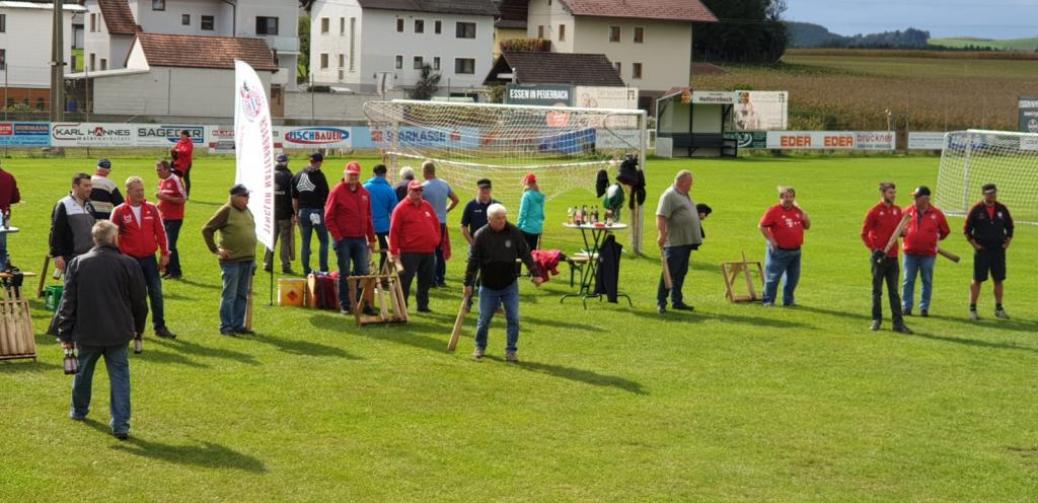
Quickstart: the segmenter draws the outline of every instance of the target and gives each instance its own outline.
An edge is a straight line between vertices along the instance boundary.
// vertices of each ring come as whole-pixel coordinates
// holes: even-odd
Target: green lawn
[[[503,320],[494,320],[489,361],[471,361],[472,316],[456,355],[444,351],[460,295],[461,259],[450,261],[448,290],[434,290],[430,315],[415,315],[409,325],[359,328],[338,313],[265,306],[268,277],[257,276],[256,337],[232,339],[217,335],[218,266],[203,246],[198,229],[223,201],[234,174],[233,161],[202,158],[195,162],[193,194],[181,240],[186,280],[166,283],[168,325],[181,336],[170,342],[146,334],[144,355],[134,356],[132,440],[121,443],[108,434],[107,377],[98,370],[91,419],[86,425],[67,420],[70,378],[61,373],[59,347],[43,334],[49,314],[33,299],[40,361],[0,362],[0,500],[53,501],[64,498],[111,501],[443,500],[640,501],[1034,501],[1038,496],[1038,394],[1038,290],[1025,286],[1038,275],[1038,230],[1022,225],[1011,251],[1006,305],[1014,320],[994,322],[989,287],[983,293],[980,323],[966,322],[966,300],[971,264],[957,218],[946,247],[967,257],[962,264],[938,263],[931,318],[909,318],[915,337],[869,331],[868,255],[857,238],[864,212],[877,200],[876,182],[893,178],[906,202],[911,186],[936,183],[937,158],[748,159],[736,161],[649,161],[650,208],[678,168],[691,167],[696,173],[695,198],[715,208],[684,290],[696,313],[655,314],[654,297],[659,257],[624,258],[621,284],[634,298],[634,307],[595,302],[587,311],[557,299],[571,290],[562,275],[539,290],[523,283],[521,365],[503,363]],[[746,255],[761,260],[764,246],[755,226],[779,183],[795,184],[814,224],[805,244],[804,272],[796,310],[728,304],[717,264]],[[10,159],[3,164],[18,177],[26,202],[14,209],[15,224],[23,229],[9,243],[15,264],[37,272],[46,250],[49,207],[65,192],[71,174],[90,161]],[[591,194],[573,193],[551,202],[546,246],[574,251],[579,236],[560,228],[566,206],[591,202]],[[142,173],[149,188],[156,183],[149,159],[115,159],[114,178]]]
[[[1023,51],[1032,52],[1038,49],[1038,37],[1011,39],[991,39],[967,37],[953,37],[949,38],[933,38],[928,41],[930,45],[958,48],[962,48],[970,46],[987,48],[988,47],[996,50],[1019,51]]]

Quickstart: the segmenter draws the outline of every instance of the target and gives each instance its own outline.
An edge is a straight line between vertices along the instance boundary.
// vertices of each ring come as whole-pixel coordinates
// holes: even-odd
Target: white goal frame
[[[965,216],[973,204],[983,198],[979,188],[986,183],[995,183],[999,189],[999,199],[1011,209],[1016,223],[1038,224],[1038,134],[1004,131],[980,130],[971,129],[945,133],[934,203],[948,215]],[[1020,184],[1020,175],[1030,175],[1030,187]]]

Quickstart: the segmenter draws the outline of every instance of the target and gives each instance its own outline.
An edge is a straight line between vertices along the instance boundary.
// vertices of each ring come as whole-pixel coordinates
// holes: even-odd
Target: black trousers
[[[898,283],[900,272],[897,258],[887,256],[879,263],[872,262],[872,320],[882,320],[882,306],[883,284],[886,283],[893,322],[895,326],[903,323],[903,316],[900,297],[898,289]]]
[[[401,275],[401,286],[404,291],[405,303],[409,304],[410,288],[413,280],[417,275],[417,289],[416,296],[418,308],[423,310],[428,308],[430,288],[434,281],[436,258],[433,253],[411,253],[403,252],[400,256],[400,261],[404,269]]]
[[[383,233],[375,233],[379,244],[380,254],[379,264],[378,268],[378,272],[381,272],[383,270],[385,263],[387,259],[388,247],[388,232]]]

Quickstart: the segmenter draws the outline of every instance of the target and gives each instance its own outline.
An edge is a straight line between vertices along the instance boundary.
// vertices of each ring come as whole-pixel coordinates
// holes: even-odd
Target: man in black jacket
[[[129,341],[144,330],[148,311],[146,302],[147,292],[142,271],[136,260],[120,254],[117,245],[118,228],[111,221],[103,220],[92,226],[92,239],[95,245],[90,251],[71,260],[67,266],[63,297],[59,311],[59,325],[58,336],[64,349],[79,348],[79,368],[74,380],[70,417],[74,420],[84,420],[89,411],[93,373],[98,360],[104,356],[111,387],[111,427],[114,435],[122,441],[128,437],[131,408],[130,403],[130,381],[127,346]]]
[[[275,169],[274,183],[276,231],[274,237],[274,248],[280,239],[281,243],[279,255],[283,273],[287,275],[295,274],[290,267],[294,257],[294,229],[292,217],[294,212],[292,204],[291,189],[293,175],[288,166],[288,158],[284,153],[277,156],[277,163]],[[274,249],[267,249],[264,258],[264,271],[272,272]]]
[[[323,156],[319,151],[310,155],[310,164],[291,179],[291,193],[293,208],[295,212],[294,218],[301,228],[301,258],[304,276],[311,274],[310,259],[311,251],[310,246],[312,233],[316,232],[319,242],[319,271],[328,273],[328,252],[329,244],[328,233],[324,220],[324,209],[330,190],[326,177],[320,168],[323,162]]]
[[[489,223],[476,232],[470,251],[464,280],[466,297],[471,298],[477,272],[480,277],[479,305],[480,311],[476,334],[476,346],[473,356],[477,361],[483,358],[487,344],[488,330],[495,311],[503,304],[507,322],[506,362],[518,362],[516,351],[519,334],[519,301],[517,258],[523,261],[532,275],[534,284],[539,287],[542,281],[538,266],[533,259],[528,245],[519,229],[507,222],[507,210],[503,205],[494,203],[487,210]]]
[[[964,227],[966,238],[975,249],[974,262],[974,276],[970,288],[969,320],[975,321],[979,319],[976,308],[982,284],[991,275],[994,285],[994,293],[996,305],[995,316],[1000,319],[1009,319],[1003,307],[1003,282],[1006,276],[1006,250],[1012,241],[1014,230],[1014,223],[1007,207],[997,201],[997,186],[989,183],[982,187],[984,199],[972,207],[967,216]]]
[[[49,241],[50,247],[50,254],[53,259],[58,270],[64,271],[67,264],[73,257],[83,254],[90,250],[93,245],[91,237],[91,229],[95,222],[94,209],[89,199],[92,189],[91,176],[85,173],[79,173],[73,177],[71,190],[68,196],[58,201],[52,213],[52,227]]]

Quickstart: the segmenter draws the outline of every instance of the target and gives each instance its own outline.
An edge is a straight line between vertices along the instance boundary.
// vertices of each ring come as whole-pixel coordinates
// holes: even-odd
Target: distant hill
[[[833,33],[823,26],[811,23],[795,22],[786,22],[790,48],[926,48],[930,39],[929,32],[913,28],[909,28],[903,31],[889,31],[880,33],[845,36]]]
[[[971,48],[1012,51],[1038,52],[1038,37],[1015,39],[1005,39],[1001,40],[969,37],[955,37],[951,38],[930,38],[929,45],[936,46],[960,49],[965,48]]]

